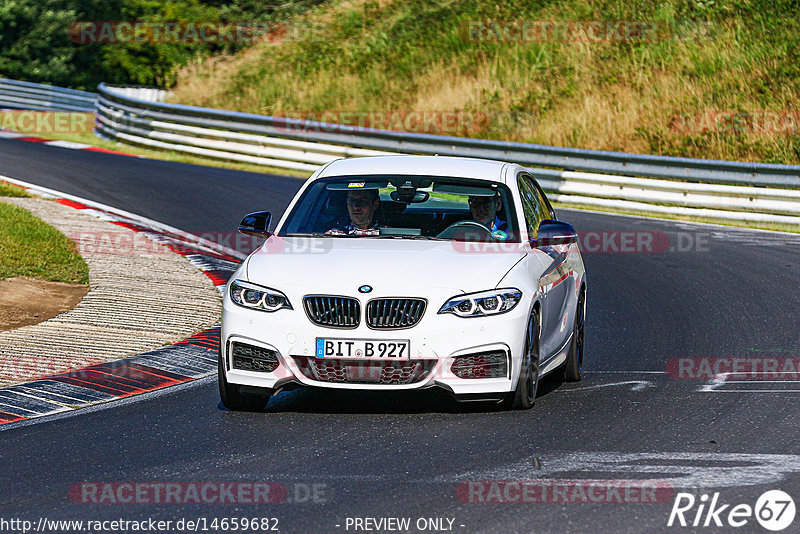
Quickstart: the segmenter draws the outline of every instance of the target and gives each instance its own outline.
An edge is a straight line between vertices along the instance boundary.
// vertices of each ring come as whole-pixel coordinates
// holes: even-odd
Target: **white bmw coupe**
[[[434,156],[390,156],[336,160],[318,169],[298,191],[273,233],[268,211],[245,215],[238,231],[267,238],[240,266],[228,283],[224,297],[218,380],[222,403],[232,410],[262,410],[273,393],[301,386],[367,390],[406,390],[440,387],[459,400],[496,400],[510,408],[525,409],[533,406],[540,377],[557,372],[563,380],[580,381],[583,361],[586,296],[585,270],[573,226],[560,221],[531,173],[519,165],[494,161]]]

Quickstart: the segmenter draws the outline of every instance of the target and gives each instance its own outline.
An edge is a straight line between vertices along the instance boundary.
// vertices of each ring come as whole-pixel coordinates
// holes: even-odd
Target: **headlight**
[[[452,313],[461,317],[477,317],[501,314],[509,311],[515,307],[522,297],[522,292],[515,288],[505,288],[457,296],[450,299],[442,306],[438,313]]]
[[[289,309],[293,309],[286,296],[279,291],[239,280],[235,280],[230,285],[229,293],[232,301],[238,305],[247,308],[269,312],[273,312],[283,308]]]

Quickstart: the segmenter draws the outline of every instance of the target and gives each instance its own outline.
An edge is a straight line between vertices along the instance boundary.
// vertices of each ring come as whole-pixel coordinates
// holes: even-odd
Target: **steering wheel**
[[[491,230],[485,225],[477,221],[471,220],[461,220],[453,223],[446,228],[435,237],[440,238],[452,238],[457,236],[460,230],[465,232],[470,231],[476,231],[486,235],[481,235],[480,238],[491,237]]]

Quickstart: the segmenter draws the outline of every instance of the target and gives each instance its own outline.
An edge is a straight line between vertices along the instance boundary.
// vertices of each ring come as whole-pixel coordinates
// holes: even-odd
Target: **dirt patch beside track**
[[[24,326],[33,325],[56,316],[75,307],[83,298],[89,290],[88,286],[38,280],[20,277],[0,281],[0,331],[15,329]]]

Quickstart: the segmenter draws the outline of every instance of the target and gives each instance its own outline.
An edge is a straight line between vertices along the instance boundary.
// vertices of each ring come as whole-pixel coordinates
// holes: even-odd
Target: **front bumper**
[[[530,302],[523,300],[511,311],[494,317],[462,318],[448,314],[437,314],[438,306],[432,304],[418,324],[410,328],[390,330],[372,330],[362,323],[358,328],[345,329],[316,326],[309,321],[303,309],[281,310],[271,313],[249,310],[235,305],[226,298],[223,314],[221,348],[225,361],[226,378],[228,383],[263,388],[277,388],[292,382],[305,385],[338,389],[377,390],[406,390],[441,387],[456,395],[500,394],[513,390],[518,377]],[[383,340],[410,340],[411,358],[399,361],[371,360],[363,358],[342,360],[314,357],[317,337],[324,338]],[[451,371],[457,357],[491,351],[504,351],[508,368],[503,377],[485,378],[460,378]],[[231,348],[235,342],[251,345],[275,352],[279,365],[272,372],[254,371],[233,368]]]

